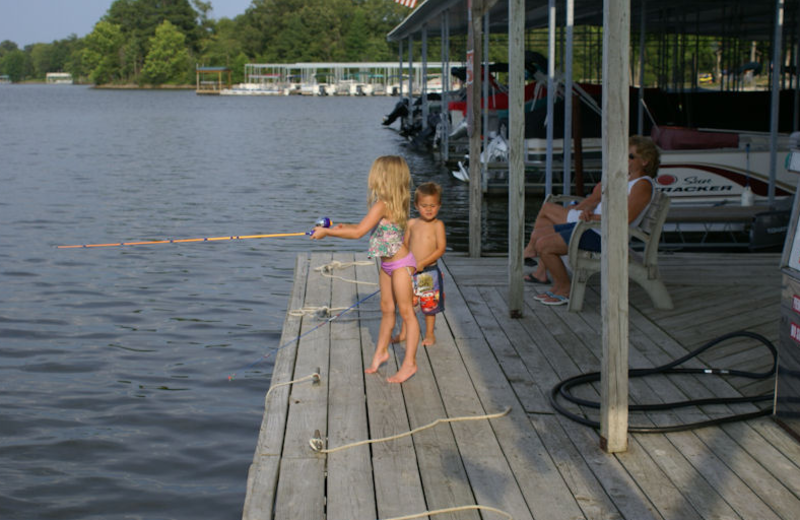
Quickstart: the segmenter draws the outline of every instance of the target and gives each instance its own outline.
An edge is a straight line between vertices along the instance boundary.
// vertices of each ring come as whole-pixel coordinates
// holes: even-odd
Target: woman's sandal
[[[533,276],[533,272],[523,277],[525,282],[537,284],[551,284],[551,281],[547,278],[543,281],[538,279]]]

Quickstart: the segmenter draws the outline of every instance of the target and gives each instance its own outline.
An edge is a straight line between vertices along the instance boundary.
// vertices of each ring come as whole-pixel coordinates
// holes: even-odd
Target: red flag
[[[405,6],[413,9],[415,7],[416,3],[417,0],[395,0],[395,2],[399,3]]]

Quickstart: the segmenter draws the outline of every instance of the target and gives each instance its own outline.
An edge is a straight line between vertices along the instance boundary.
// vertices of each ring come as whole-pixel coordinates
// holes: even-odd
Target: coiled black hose
[[[655,374],[702,374],[722,376],[728,375],[754,379],[764,379],[774,375],[777,367],[777,351],[774,345],[762,335],[748,331],[737,331],[716,338],[686,355],[667,364],[647,369],[629,369],[629,378],[649,376]],[[752,372],[736,370],[692,368],[674,368],[722,342],[737,337],[746,337],[759,341],[770,350],[773,360],[770,370],[766,372]],[[599,381],[601,377],[600,372],[593,372],[565,379],[554,386],[550,393],[550,401],[555,410],[573,421],[595,428],[600,428],[600,423],[568,411],[558,401],[559,396],[566,400],[579,405],[598,409],[601,403],[576,397],[571,394],[571,389],[576,386]],[[712,398],[689,400],[666,403],[630,405],[628,411],[656,411],[684,407],[717,404],[728,404],[751,403],[774,399],[774,393],[748,397]],[[751,413],[739,414],[704,421],[660,427],[651,426],[629,426],[628,431],[632,433],[669,433],[749,419],[771,414],[772,410],[768,408]]]

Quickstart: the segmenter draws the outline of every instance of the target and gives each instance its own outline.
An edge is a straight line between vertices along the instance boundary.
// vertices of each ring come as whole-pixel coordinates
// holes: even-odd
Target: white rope
[[[270,387],[265,397],[265,402],[267,401],[271,392],[275,389],[283,386],[287,386],[296,383],[302,382],[311,379],[318,383],[321,377],[319,373],[316,372],[309,375],[292,381],[276,384]]]
[[[300,317],[314,314],[323,317],[327,317],[334,313],[339,312],[346,309],[346,307],[334,307],[322,306],[318,307],[312,306],[305,306],[304,308],[289,310],[287,314],[296,317]]]
[[[467,506],[463,506],[443,509],[410,515],[388,519],[385,520],[408,520],[441,514],[469,510],[483,510],[497,513],[511,520],[513,520],[512,516],[506,512],[489,506],[473,505],[469,505]]]
[[[363,266],[374,265],[375,261],[365,261],[343,262],[335,261],[335,260],[330,263],[315,268],[314,270],[321,273],[322,276],[339,279],[346,282],[365,285],[378,286],[379,283],[355,280],[332,274],[335,269],[342,269],[355,266]]]
[[[306,306],[299,309],[288,310],[287,314],[294,317],[303,317],[307,315],[314,315],[321,319],[326,320],[335,314],[350,308],[348,307],[335,307],[321,306],[317,307],[313,306]],[[365,309],[359,308],[359,313],[374,312],[380,312],[380,309]],[[339,320],[340,322],[349,321],[361,321],[368,318],[361,317],[350,320]]]
[[[407,432],[383,438],[366,440],[330,449],[323,449],[324,444],[321,438],[313,438],[308,441],[312,450],[321,453],[331,453],[363,445],[389,441],[412,435],[419,432],[433,427],[441,423],[447,423],[491,419],[502,417],[506,415],[510,412],[511,408],[507,408],[505,411],[494,414],[478,416],[469,416],[439,419],[427,425],[412,430]]]

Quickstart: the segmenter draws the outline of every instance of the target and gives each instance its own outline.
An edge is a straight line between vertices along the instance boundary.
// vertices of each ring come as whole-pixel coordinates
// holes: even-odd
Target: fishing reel
[[[326,217],[321,217],[315,222],[314,227],[318,227],[329,228],[333,225],[333,223],[330,218]],[[311,236],[314,232],[314,228],[306,233],[306,235]]]

